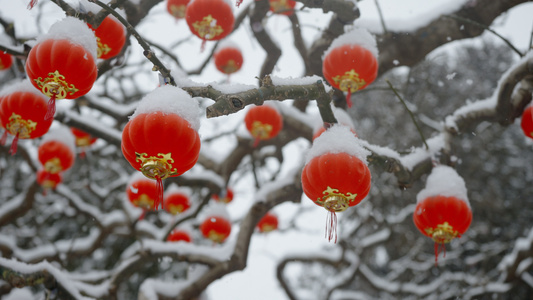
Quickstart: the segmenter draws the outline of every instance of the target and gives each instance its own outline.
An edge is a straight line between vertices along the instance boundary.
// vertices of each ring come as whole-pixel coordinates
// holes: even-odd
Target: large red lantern
[[[124,156],[133,167],[147,177],[157,181],[158,189],[158,195],[155,205],[156,210],[163,199],[163,187],[162,180],[168,177],[179,176],[193,167],[198,160],[200,148],[200,138],[198,134],[199,124],[198,115],[199,111],[198,104],[188,93],[177,87],[167,85],[157,88],[145,96],[123,130],[122,139],[122,151]]]
[[[61,173],[50,173],[43,169],[42,169],[37,172],[37,180],[38,184],[46,190],[50,189],[54,189],[56,188],[58,184],[62,182],[62,177]]]
[[[0,123],[6,129],[1,139],[3,145],[4,144],[8,133],[15,136],[10,150],[11,154],[16,154],[18,139],[33,139],[43,136],[49,129],[53,121],[53,119],[45,120],[45,116],[47,109],[47,100],[42,94],[35,90],[27,80],[17,84],[5,91],[0,102]]]
[[[228,75],[237,72],[241,67],[243,62],[243,58],[242,53],[238,46],[235,44],[227,42],[223,43],[221,42],[217,48],[213,55],[216,68],[221,72]]]
[[[63,127],[59,127],[48,132],[43,138],[38,148],[38,158],[47,173],[55,174],[66,171],[68,169],[73,165],[75,157],[75,145],[74,138],[70,131]]]
[[[8,69],[11,67],[13,60],[11,55],[7,53],[1,52],[0,53],[0,71]]]
[[[336,241],[336,212],[341,212],[352,206],[359,204],[367,195],[371,186],[371,175],[365,161],[369,152],[361,146],[358,140],[347,127],[337,125],[332,127],[315,140],[312,147],[307,156],[307,163],[303,169],[301,178],[303,191],[315,204],[323,207],[331,213],[327,214],[330,219],[327,235],[330,242],[334,236]]]
[[[93,32],[81,21],[72,17],[68,17],[52,25],[47,34],[39,37],[36,44],[29,53],[26,63],[26,72],[32,84],[45,95],[50,98],[45,119],[52,118],[55,112],[55,100],[64,99],[75,99],[89,92],[97,78],[96,55],[96,40]]]
[[[270,232],[277,229],[278,227],[278,218],[275,214],[269,212],[269,213],[265,214],[259,222],[258,221],[257,227],[261,233],[265,233]]]
[[[212,197],[215,201],[220,202],[226,204],[232,201],[234,196],[234,193],[232,189],[230,188],[226,188],[220,195],[214,194],[213,193]]]
[[[219,40],[227,36],[233,30],[234,18],[231,3],[225,0],[191,0],[186,9],[186,21],[192,33],[205,41],[212,40]]]
[[[282,117],[278,110],[272,106],[268,105],[263,105],[261,106],[252,106],[247,112],[244,119],[246,127],[252,136],[255,140],[254,145],[255,148],[260,140],[266,140],[274,138],[279,133],[283,126],[283,122]]]
[[[366,29],[355,29],[340,36],[334,40],[324,55],[323,62],[323,75],[329,83],[334,87],[348,93],[346,99],[348,106],[351,107],[351,94],[366,87],[376,79],[378,70],[378,52],[375,39]]]
[[[202,222],[200,226],[200,230],[203,236],[211,240],[216,243],[220,243],[224,242],[231,232],[231,224],[229,220],[224,216],[210,215]]]
[[[428,176],[425,189],[419,192],[417,196],[417,205],[413,214],[413,221],[421,233],[433,239],[435,243],[435,260],[437,263],[438,251],[438,246],[441,245],[445,251],[445,244],[465,233],[472,221],[472,212],[468,200],[466,187],[463,179],[457,174],[455,170],[447,166],[438,166],[433,168],[432,173]]]
[[[523,131],[526,136],[533,139],[533,106],[530,105],[524,109],[521,119],[521,127]]]
[[[96,38],[97,46],[97,58],[104,59],[109,59],[119,54],[121,51],[126,41],[126,31],[122,23],[116,19],[114,16],[108,15],[102,22],[95,30],[89,23],[88,25],[94,32]]]
[[[191,0],[167,0],[167,10],[173,17],[177,19],[181,19],[185,18],[187,6],[190,1]]]
[[[143,176],[137,176],[137,174],[132,176],[132,178],[128,184],[126,189],[126,193],[129,201],[135,206],[143,209],[144,210],[153,210],[155,207],[155,203],[158,196],[156,182],[147,178]]]
[[[296,4],[296,2],[292,0],[269,0],[270,7],[270,11],[271,11],[276,14],[282,14],[288,16],[292,15],[294,12],[294,8]]]
[[[188,243],[192,242],[192,238],[189,232],[184,230],[178,229],[176,229],[172,231],[167,238],[167,241],[171,242],[175,242],[182,241]]]
[[[180,213],[184,212],[190,208],[190,203],[188,194],[183,193],[178,190],[173,191],[167,191],[163,203],[163,208],[167,211],[173,215],[176,215]]]

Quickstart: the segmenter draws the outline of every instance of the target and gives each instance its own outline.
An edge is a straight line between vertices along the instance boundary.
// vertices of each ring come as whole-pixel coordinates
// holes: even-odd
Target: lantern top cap
[[[306,156],[306,164],[310,162],[315,157],[328,153],[346,153],[350,155],[355,156],[366,164],[367,162],[366,157],[372,153],[364,148],[362,141],[355,136],[348,126],[346,126],[335,124],[314,140],[313,144]]]
[[[431,173],[426,180],[426,187],[417,194],[417,203],[418,203],[430,197],[435,196],[455,197],[456,198],[466,202],[470,208],[470,205],[468,199],[466,186],[462,177],[452,168],[448,166],[440,165],[433,168]]]
[[[141,114],[146,114],[154,112],[161,112],[165,114],[175,114],[186,120],[194,130],[198,131],[200,124],[199,116],[200,112],[198,102],[194,99],[186,92],[180,88],[169,85],[165,85],[157,88],[145,96],[139,103],[137,108],[134,113],[130,118],[130,120]]]
[[[64,144],[69,147],[72,153],[76,153],[75,138],[70,129],[66,126],[62,125],[57,126],[53,127],[42,137],[41,144],[51,141],[56,141]]]
[[[200,220],[205,220],[212,217],[219,217],[224,219],[230,222],[231,219],[226,206],[225,204],[213,201],[211,201],[200,214],[198,218]]]
[[[325,52],[323,57],[328,56],[329,52],[338,47],[346,45],[357,45],[362,47],[370,51],[377,60],[378,56],[378,51],[377,44],[375,38],[367,29],[363,28],[355,28],[349,31],[348,31],[334,39],[329,48]]]
[[[93,60],[97,58],[97,47],[96,38],[93,31],[82,21],[73,17],[66,17],[52,25],[47,33],[38,37],[36,42],[39,43],[49,39],[53,39],[57,40],[62,39],[66,39],[75,44],[80,45],[93,56]]]

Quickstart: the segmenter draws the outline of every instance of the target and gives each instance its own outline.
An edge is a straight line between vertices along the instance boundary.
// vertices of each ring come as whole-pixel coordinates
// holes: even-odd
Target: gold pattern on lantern
[[[138,207],[146,210],[150,210],[153,209],[154,205],[154,200],[149,197],[149,196],[145,194],[141,194],[136,200],[132,201],[133,204]]]
[[[141,165],[140,170],[146,177],[156,180],[157,178],[164,179],[170,176],[177,175],[178,173],[176,168],[173,168],[172,163],[173,165],[174,161],[171,156],[171,153],[164,154],[159,152],[157,155],[159,157],[153,156],[148,157],[147,153],[136,153],[136,161],[140,162]]]
[[[268,139],[270,136],[272,129],[272,125],[260,122],[261,121],[254,121],[252,124],[251,133],[254,138],[257,138],[261,140]]]
[[[175,215],[183,212],[184,210],[184,206],[181,204],[176,205],[172,204],[169,204],[168,206],[169,212],[173,215]]]
[[[239,68],[236,63],[233,59],[230,59],[222,68],[225,74],[226,73],[232,73],[236,72]]]
[[[104,55],[108,54],[112,49],[106,44],[102,43],[99,37],[96,38],[97,44],[97,58],[99,58]]]
[[[85,136],[83,137],[77,137],[75,142],[77,147],[85,147],[90,145],[91,143],[91,137],[89,136]]]
[[[44,167],[45,171],[51,174],[56,174],[62,171],[63,169],[60,159],[56,157],[53,158],[48,160],[44,165]]]
[[[271,7],[273,12],[276,13],[283,13],[292,10],[292,8],[288,5],[287,0],[280,0],[276,1],[270,2],[270,7]]]
[[[208,234],[208,238],[214,242],[218,243],[222,243],[225,239],[227,237],[223,234],[219,233],[214,230],[210,230]]]
[[[6,129],[13,135],[18,135],[19,138],[24,139],[30,138],[30,133],[37,127],[37,122],[33,122],[32,120],[25,120],[19,115],[12,113],[6,126]]]
[[[459,235],[459,232],[453,229],[453,227],[447,222],[445,222],[441,224],[438,224],[436,228],[426,228],[425,231],[436,243],[448,243]]]
[[[197,21],[193,23],[193,27],[200,37],[207,40],[213,39],[217,36],[223,33],[224,31],[220,25],[217,25],[217,20],[215,19],[209,14],[209,15],[204,17],[201,21]]]
[[[265,233],[270,232],[276,229],[276,226],[269,224],[265,224],[261,226],[261,231]]]
[[[51,180],[44,180],[41,184],[42,187],[46,189],[54,189],[56,187],[57,183],[55,181]]]
[[[170,6],[171,14],[176,18],[185,18],[186,6],[187,5],[172,5]]]
[[[343,75],[339,75],[333,78],[334,83],[339,85],[339,89],[344,92],[348,92],[348,91],[352,93],[357,91],[363,87],[366,83],[365,79],[360,78],[358,73],[353,69],[349,70],[351,71],[346,71]]]
[[[55,97],[55,99],[63,99],[68,95],[66,94],[72,95],[79,91],[73,84],[69,84],[65,80],[65,76],[62,75],[57,71],[48,73],[48,77],[44,78],[40,77],[34,80],[40,89],[41,89],[42,93],[49,97]]]
[[[321,198],[319,198],[314,202],[324,207],[327,211],[341,212],[345,210],[349,207],[349,203],[355,201],[357,194],[348,193],[346,194],[340,193],[338,189],[335,189],[328,186],[326,190],[323,191],[324,196]]]

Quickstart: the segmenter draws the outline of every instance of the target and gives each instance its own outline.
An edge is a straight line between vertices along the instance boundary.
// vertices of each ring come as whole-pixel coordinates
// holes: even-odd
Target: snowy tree
[[[455,299],[527,299],[533,296],[533,232],[530,221],[533,205],[531,141],[520,128],[521,116],[533,97],[533,57],[530,52],[531,18],[522,20],[520,31],[528,46],[516,45],[494,30],[520,10],[532,12],[531,2],[510,0],[444,1],[412,19],[399,22],[386,9],[395,1],[301,0],[275,13],[274,0],[220,1],[233,10],[234,23],[225,40],[203,40],[191,33],[187,19],[176,19],[180,12],[168,8],[165,0],[41,0],[23,4],[0,0],[0,48],[14,63],[0,72],[0,109],[16,87],[31,76],[30,54],[64,16],[78,19],[97,29],[109,15],[125,29],[125,44],[114,57],[95,59],[98,76],[90,92],[71,100],[43,94],[27,83],[25,88],[57,107],[48,134],[32,139],[8,136],[0,151],[0,293],[3,299]],[[142,199],[128,199],[143,188],[132,183],[146,178],[128,162],[121,150],[125,126],[165,94],[178,95],[187,102],[185,119],[190,123],[199,118],[201,145],[197,163],[182,175],[163,179],[165,196],[178,190],[189,203],[170,212]],[[338,242],[324,238],[328,212],[312,203],[302,189],[302,172],[316,129],[337,128],[336,123],[353,126],[357,139],[372,176],[370,193],[357,205],[337,214]],[[473,218],[467,231],[444,247],[421,233],[412,221],[418,196],[440,181],[436,190],[450,189],[450,182],[464,182]],[[323,73],[324,53],[341,38],[363,28],[373,34],[379,54],[377,79],[365,88],[350,94],[331,87]],[[64,141],[70,134],[67,126],[88,133],[96,142],[87,139],[75,149],[76,158],[57,186],[42,183],[39,173],[43,166],[41,145],[50,140]],[[282,128],[274,138],[261,140],[247,132],[245,116],[253,107],[273,107],[282,116]],[[225,45],[241,48],[244,59],[240,71],[229,75],[219,72],[213,63]],[[212,239],[203,236],[203,221],[215,215],[231,220],[231,235]],[[256,226],[269,211],[279,217],[279,227],[266,234]],[[55,27],[83,45],[87,37],[71,25]],[[177,228],[193,239],[188,243],[168,240]],[[447,166],[454,175],[442,178],[434,176],[437,166]],[[374,20],[364,18],[370,6],[378,12]],[[426,2],[410,1],[407,9],[416,10]],[[329,144],[341,144],[351,145],[348,139]],[[234,194],[230,204],[220,200]],[[175,104],[164,101],[164,111]],[[7,124],[1,124],[3,132],[10,132]],[[156,143],[147,136],[147,145]]]

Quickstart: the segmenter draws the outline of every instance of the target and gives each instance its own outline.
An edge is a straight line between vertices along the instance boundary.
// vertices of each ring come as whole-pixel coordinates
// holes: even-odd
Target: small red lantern
[[[184,193],[180,192],[176,190],[177,191],[168,191],[164,198],[163,205],[164,209],[173,215],[176,215],[180,213],[184,212],[190,208],[189,196]]]
[[[228,188],[226,190],[222,192],[220,196],[215,194],[212,195],[212,197],[215,201],[220,202],[226,204],[232,201],[234,196],[232,189]]]
[[[157,181],[158,195],[155,205],[156,210],[163,199],[163,187],[162,180],[168,177],[179,176],[193,167],[198,160],[200,149],[200,138],[197,131],[199,129],[198,104],[188,93],[177,87],[167,85],[155,89],[141,100],[138,107],[123,130],[122,139],[122,151],[124,156],[135,169],[140,171],[147,177]]]
[[[72,133],[75,137],[75,143],[77,147],[87,147],[95,143],[97,139],[98,138],[93,137],[88,133],[77,128],[72,127],[71,130]]]
[[[221,72],[228,75],[237,72],[241,67],[243,62],[243,58],[242,53],[238,46],[232,43],[226,43],[219,45],[213,56],[216,68]]]
[[[255,140],[254,147],[256,147],[260,140],[266,140],[274,138],[279,133],[283,126],[283,122],[282,117],[278,110],[272,106],[268,105],[263,105],[261,106],[252,106],[248,111],[244,119],[246,127],[252,136]]]
[[[330,241],[334,236],[336,241],[336,212],[341,212],[352,206],[359,204],[367,195],[371,186],[371,175],[365,161],[369,152],[365,150],[347,127],[337,125],[332,127],[314,141],[313,145],[307,156],[307,162],[302,172],[302,187],[305,194],[316,204],[323,207],[330,212],[329,216],[330,220],[327,236]]]
[[[278,227],[278,219],[276,215],[272,213],[268,212],[270,213],[265,214],[262,219],[258,222],[257,227],[261,233],[266,233],[277,229]]]
[[[276,14],[282,14],[288,16],[292,15],[294,12],[294,8],[296,4],[296,2],[292,0],[269,0],[270,7],[270,11],[271,11]]]
[[[340,36],[334,40],[324,55],[323,64],[323,75],[329,83],[334,87],[348,93],[346,100],[349,107],[352,107],[351,98],[351,94],[366,87],[376,79],[378,70],[378,60],[377,62],[378,53],[375,39],[367,30],[361,29],[355,29]]]
[[[127,196],[130,202],[135,206],[143,209],[144,210],[153,210],[155,206],[155,202],[157,198],[157,189],[156,182],[147,178],[142,176],[138,176],[134,175],[127,186],[126,191]]]
[[[188,5],[186,11],[186,21],[192,33],[205,41],[210,40],[219,40],[227,36],[233,30],[234,18],[231,3],[224,0],[192,0]]]
[[[191,0],[167,0],[167,10],[173,17],[177,19],[181,19],[185,18],[187,6],[190,1]]]
[[[121,51],[126,41],[126,31],[122,23],[112,15],[108,15],[95,30],[90,24],[87,24],[94,32],[96,38],[97,46],[97,58],[104,59],[109,59],[119,54]]]
[[[10,54],[2,52],[0,52],[0,71],[5,70],[10,68],[13,62],[12,56]]]
[[[96,40],[92,31],[81,21],[72,17],[68,17],[54,24],[48,33],[38,38],[37,43],[30,51],[26,62],[26,72],[32,84],[45,95],[50,98],[45,119],[52,118],[55,112],[55,100],[64,99],[75,99],[89,92],[97,78],[96,55]]]
[[[188,243],[192,242],[192,238],[189,232],[188,232],[184,230],[176,229],[172,231],[167,238],[167,241],[171,242],[175,242],[182,241]]]
[[[530,138],[533,138],[533,106],[530,105],[524,109],[521,120],[521,127],[525,135]]]
[[[38,149],[38,159],[44,167],[44,170],[52,174],[56,174],[60,172],[64,172],[72,166],[74,162],[75,154],[74,138],[70,131],[63,127],[61,127],[56,129],[52,130],[44,136]]]
[[[43,169],[42,169],[37,172],[37,180],[38,184],[42,186],[45,189],[54,189],[56,188],[58,184],[62,182],[62,175],[59,173],[50,173]]]
[[[413,217],[413,221],[421,233],[433,239],[435,243],[435,261],[437,262],[439,244],[441,244],[445,252],[445,244],[465,233],[472,221],[472,212],[468,200],[466,187],[463,179],[457,174],[455,170],[447,166],[438,166],[433,168],[432,173],[428,176],[425,189],[419,192],[417,196],[417,204]]]
[[[33,139],[43,136],[49,129],[52,123],[53,119],[45,120],[45,116],[47,109],[47,100],[42,94],[35,90],[27,80],[15,85],[5,92],[0,103],[0,122],[6,130],[0,140],[4,145],[8,133],[15,136],[11,148],[10,153],[15,154],[17,150],[18,139]]]
[[[216,243],[220,243],[224,242],[231,232],[231,223],[225,217],[221,216],[211,215],[204,220],[200,226],[200,230],[203,236],[211,240]]]

